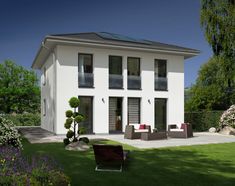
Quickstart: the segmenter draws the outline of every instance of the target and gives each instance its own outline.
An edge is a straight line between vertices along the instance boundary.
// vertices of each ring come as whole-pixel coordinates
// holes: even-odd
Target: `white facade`
[[[109,47],[105,47],[77,45],[61,45],[56,45],[44,61],[41,67],[42,72],[46,69],[46,84],[41,86],[41,98],[42,110],[46,108],[45,115],[42,111],[41,127],[58,134],[65,134],[67,130],[64,128],[65,116],[65,111],[69,109],[68,101],[71,97],[82,96],[93,96],[93,133],[109,133],[109,97],[122,97],[122,131],[128,123],[128,117],[127,102],[128,98],[134,98],[136,97],[141,99],[141,112],[140,114],[141,122],[150,125],[154,129],[155,117],[154,106],[155,102],[155,98],[167,98],[167,124],[180,124],[184,122],[184,54],[164,53],[156,51],[120,49]],[[78,88],[78,53],[87,53],[93,55],[94,88]],[[122,56],[123,78],[123,89],[109,89],[109,55]],[[127,57],[140,57],[141,79],[141,90],[127,90]],[[163,59],[167,61],[168,91],[156,91],[154,87],[154,59]],[[46,107],[44,107],[44,100],[46,100]],[[42,73],[42,79],[45,77]]]

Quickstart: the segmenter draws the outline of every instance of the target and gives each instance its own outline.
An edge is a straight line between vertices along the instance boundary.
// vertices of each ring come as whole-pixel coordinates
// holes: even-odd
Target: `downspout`
[[[52,53],[52,57],[53,69],[54,72],[53,77],[53,90],[52,88],[53,94],[53,109],[54,113],[53,120],[53,133],[57,134],[56,133],[56,130],[57,128],[56,127],[57,119],[56,112],[57,114],[56,109],[56,99],[57,101],[56,97],[57,99],[56,90],[57,86],[56,79],[57,75],[56,68],[57,70],[56,65],[56,53],[54,49],[52,50],[51,50],[47,47],[46,47],[44,42],[42,42],[42,47],[46,49]]]

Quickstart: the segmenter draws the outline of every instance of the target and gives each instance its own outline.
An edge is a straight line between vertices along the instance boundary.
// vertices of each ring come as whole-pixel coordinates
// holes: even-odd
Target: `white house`
[[[66,129],[64,128],[65,116],[65,111],[69,109],[68,101],[71,97],[78,96],[81,103],[79,109],[86,117],[86,121],[81,124],[87,127],[87,132],[92,133],[112,133],[123,132],[127,123],[144,123],[160,130],[167,130],[167,125],[172,123],[181,124],[184,120],[184,59],[198,55],[199,51],[197,50],[146,40],[140,40],[116,34],[101,32],[96,33],[86,33],[55,35],[48,35],[43,41],[32,65],[32,69],[38,69],[42,71],[41,82],[41,105],[42,109],[41,122],[41,127],[57,134],[66,134]]]

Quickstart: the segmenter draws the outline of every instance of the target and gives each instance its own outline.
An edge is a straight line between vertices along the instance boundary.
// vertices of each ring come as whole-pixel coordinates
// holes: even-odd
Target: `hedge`
[[[3,114],[2,116],[7,119],[12,121],[15,126],[40,126],[41,124],[40,113],[36,113],[34,114],[30,113],[27,113],[23,114]]]
[[[219,126],[219,121],[221,116],[224,111],[201,111],[199,112],[185,112],[185,122],[193,124],[192,125],[192,127],[194,131],[200,132],[204,131],[208,131],[209,128],[213,127],[218,128]]]

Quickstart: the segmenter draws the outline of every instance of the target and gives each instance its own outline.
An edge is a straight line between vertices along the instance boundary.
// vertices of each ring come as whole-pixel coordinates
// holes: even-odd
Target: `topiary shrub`
[[[15,128],[12,121],[6,119],[1,116],[0,117],[0,146],[4,146],[9,145],[15,147],[22,148],[22,145],[20,135],[18,132],[17,128],[16,130]]]
[[[79,103],[80,103],[79,99],[75,97],[73,97],[69,100],[69,104],[74,110],[75,111],[69,110],[68,109],[65,113],[65,114],[67,118],[64,125],[65,128],[68,129],[66,136],[67,138],[64,139],[64,144],[67,145],[71,142],[75,142],[78,141],[78,137],[80,133],[78,132],[79,130],[79,123],[83,121],[84,121],[84,119],[83,115],[78,112]]]
[[[220,118],[220,128],[225,128],[223,127],[227,126],[235,128],[235,105],[231,105],[229,109],[223,112],[222,116]]]

